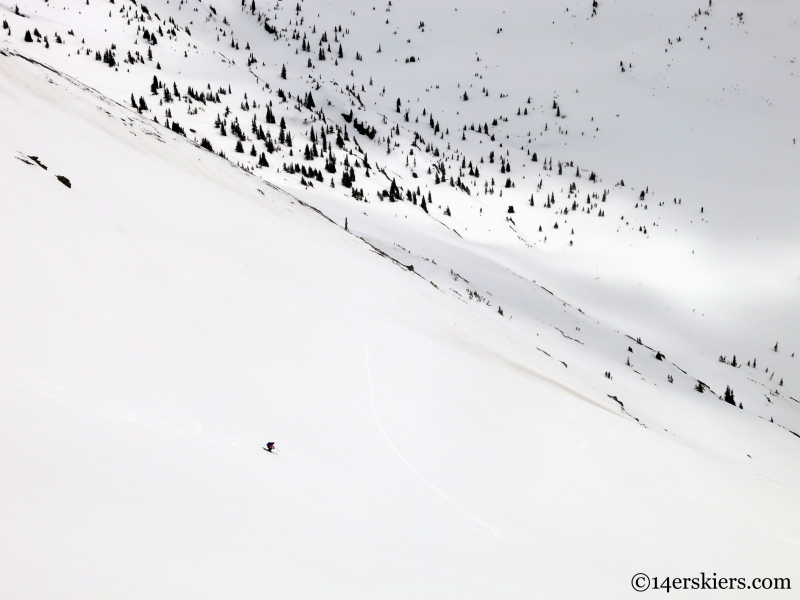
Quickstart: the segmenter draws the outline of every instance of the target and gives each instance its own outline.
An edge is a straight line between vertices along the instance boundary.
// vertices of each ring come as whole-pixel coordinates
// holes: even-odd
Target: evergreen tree
[[[241,140],[237,140],[235,151],[238,153],[244,153],[244,149]]]
[[[336,164],[335,159],[331,153],[326,160],[325,170],[330,173],[335,173],[336,171]]]
[[[286,64],[282,65],[281,76],[280,74],[281,78],[285,80],[287,78],[287,74],[285,65]]]
[[[734,406],[736,406],[736,404],[734,400],[734,394],[730,387],[726,385],[726,390],[724,396],[724,401]]]

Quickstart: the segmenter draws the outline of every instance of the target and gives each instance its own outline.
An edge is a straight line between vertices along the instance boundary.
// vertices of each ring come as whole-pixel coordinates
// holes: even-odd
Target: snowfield
[[[627,0],[493,3],[457,2],[304,2],[25,0],[0,8],[0,598],[635,598],[631,577],[789,577],[792,588],[769,595],[795,598],[800,581],[800,266],[798,180],[800,8],[793,2],[644,3]],[[738,594],[717,589],[699,592],[710,599]],[[739,597],[765,597],[744,588]]]

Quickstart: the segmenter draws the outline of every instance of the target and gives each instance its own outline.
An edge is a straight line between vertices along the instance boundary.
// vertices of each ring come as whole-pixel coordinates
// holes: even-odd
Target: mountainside
[[[0,282],[0,428],[3,526],[1,596],[11,598],[76,597],[496,598],[625,597],[637,572],[655,576],[798,577],[795,557],[800,539],[800,347],[797,177],[799,8],[790,2],[724,4],[612,2],[437,3],[214,2],[29,0],[0,7]],[[260,449],[276,441],[279,456]]]

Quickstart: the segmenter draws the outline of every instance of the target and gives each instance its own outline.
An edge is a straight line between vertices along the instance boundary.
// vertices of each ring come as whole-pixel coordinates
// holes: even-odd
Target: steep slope
[[[0,52],[0,171],[3,175],[0,325],[4,515],[2,590],[7,597],[199,596],[240,597],[269,593],[290,597],[621,597],[635,572],[689,576],[712,569],[730,576],[792,576],[798,537],[798,415],[792,286],[765,268],[762,279],[775,285],[755,316],[787,328],[777,353],[759,332],[735,322],[741,308],[730,296],[703,291],[722,313],[710,327],[689,316],[692,285],[660,289],[671,275],[664,267],[643,280],[654,303],[679,302],[685,313],[660,322],[634,289],[652,256],[689,253],[700,237],[646,236],[618,215],[656,214],[683,229],[690,203],[661,207],[659,199],[614,187],[603,173],[628,160],[624,127],[598,151],[569,145],[569,157],[530,143],[540,161],[523,163],[527,148],[509,158],[514,188],[500,188],[500,123],[482,138],[454,139],[460,113],[478,100],[429,102],[425,112],[448,110],[452,134],[415,131],[416,107],[406,124],[390,90],[359,112],[360,86],[340,94],[344,79],[332,76],[415,45],[378,36],[376,23],[360,23],[359,46],[383,45],[379,56],[333,65],[338,33],[329,28],[333,54],[310,70],[320,83],[279,76],[281,63],[294,73],[292,31],[257,41],[267,24],[302,18],[313,6],[271,12],[270,22],[249,7],[154,3],[70,5],[51,2],[6,15],[12,34]],[[719,362],[716,355],[737,334],[750,355],[759,347],[758,370]],[[419,33],[446,43],[454,17],[431,9]],[[780,202],[775,248],[791,254],[791,203]],[[324,156],[303,160],[301,148],[323,133],[337,172],[326,172]],[[236,65],[241,55],[274,53],[269,76]],[[223,61],[214,35],[235,30],[240,51]],[[392,82],[401,68],[427,67],[424,46],[414,63],[376,64]],[[695,279],[725,264],[712,254],[697,267],[678,261]],[[606,297],[588,274],[599,268],[620,281]],[[379,131],[373,141],[340,116],[350,110]],[[277,121],[284,119],[295,143],[278,143],[279,126],[264,119],[270,101]],[[292,102],[311,92],[320,111],[277,101],[280,87]],[[586,158],[602,181],[567,177]],[[251,116],[276,142],[273,152],[246,126]],[[482,170],[475,185],[459,167],[462,157]],[[341,182],[347,159],[363,197]],[[727,384],[733,387],[742,410],[718,399]],[[418,78],[395,81],[412,103]],[[235,153],[235,118],[242,126],[246,153]],[[24,43],[22,31],[36,28],[48,41]],[[377,198],[394,178],[402,198]],[[127,98],[133,90],[150,108],[133,111]],[[259,449],[270,438],[283,452],[273,457]],[[105,48],[116,54],[113,67],[95,59]],[[552,151],[557,171],[539,170]],[[742,271],[751,274],[763,257],[756,254]],[[198,147],[205,137],[224,158]],[[643,181],[657,172],[632,164]],[[138,48],[143,62],[121,62]],[[494,193],[479,180],[498,178]],[[179,93],[164,101],[174,79]]]
[[[689,2],[648,8],[625,2],[590,8],[564,3],[529,3],[505,7],[406,3],[401,7],[354,3],[349,12],[330,4],[205,4],[192,2],[77,6],[53,1],[8,17],[8,39],[23,50],[128,105],[131,99],[148,117],[210,147],[272,182],[289,187],[343,224],[344,218],[386,252],[394,252],[397,244],[415,254],[443,262],[412,238],[444,225],[526,279],[536,280],[577,306],[654,346],[716,390],[731,385],[746,409],[771,418],[771,398],[782,393],[798,398],[796,350],[798,286],[794,165],[798,150],[788,134],[798,127],[796,111],[782,100],[800,93],[790,39],[798,17],[792,4],[746,3],[745,11],[714,7],[699,11]],[[769,371],[736,374],[716,363],[736,356],[738,365],[754,359]],[[38,34],[29,45],[21,41],[28,30]],[[397,226],[396,218],[413,219],[407,227]],[[442,287],[453,265],[443,265]],[[598,371],[616,370],[618,358]],[[782,339],[785,352],[770,352]],[[498,292],[483,285],[480,295]]]

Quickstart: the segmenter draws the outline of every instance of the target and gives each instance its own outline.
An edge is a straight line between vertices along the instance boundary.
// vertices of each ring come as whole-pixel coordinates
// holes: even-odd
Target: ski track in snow
[[[61,403],[65,403],[100,416],[116,420],[139,424],[161,430],[179,434],[194,433],[203,433],[204,429],[201,425],[195,422],[192,429],[186,429],[160,418],[130,411],[125,414],[115,413],[81,405],[66,400],[62,397],[39,390],[35,388],[0,379],[0,384],[26,391],[54,400]],[[281,453],[307,462],[336,476],[376,494],[380,494],[380,491],[320,464],[306,457],[289,450],[283,449]],[[49,386],[78,400],[82,400],[79,396],[57,385],[25,372],[5,364],[0,363],[0,368],[9,370],[39,383]],[[255,439],[241,431],[235,430],[239,433],[244,435],[253,446],[260,446]],[[236,445],[235,439],[231,445]]]
[[[361,487],[373,493],[379,494],[380,492],[373,488],[340,473],[322,465],[308,458],[287,450],[282,450],[280,453],[288,455],[307,462],[336,476]]]
[[[189,429],[154,416],[130,410],[121,413],[109,410],[98,408],[79,396],[57,385],[25,372],[10,366],[0,363],[0,367],[16,373],[36,382],[49,386],[62,393],[74,398],[74,400],[68,400],[62,397],[28,386],[0,379],[0,384],[30,392],[105,418],[143,425],[151,428],[178,434],[203,433],[203,427],[195,421]]]
[[[19,0],[21,14],[2,0],[0,39],[0,358],[0,507],[2,515],[0,598],[35,597],[151,597],[412,598],[628,598],[630,574],[722,572],[797,578],[800,537],[800,367],[796,177],[800,118],[787,99],[800,94],[793,48],[797,7],[787,0],[699,10],[686,3],[601,2],[596,15],[542,0],[503,5],[404,2],[382,7],[359,3],[208,3],[198,0],[101,3]],[[368,344],[396,353],[378,372],[387,429],[377,413]],[[368,415],[352,332],[362,341],[373,419],[398,460],[383,445]],[[260,456],[266,435],[285,445],[283,461]],[[735,409],[711,391],[729,388],[739,403]],[[403,443],[407,433],[432,444],[423,450]],[[412,389],[392,401],[394,384]]]
[[[398,450],[389,437],[383,427],[377,413],[374,400],[374,392],[369,362],[369,356],[367,344],[363,341],[367,379],[369,384],[370,398],[373,415],[378,426],[384,438],[403,463],[419,478],[449,503],[490,531],[494,537],[500,537],[500,533],[492,527],[454,501],[428,480],[408,462]]]

